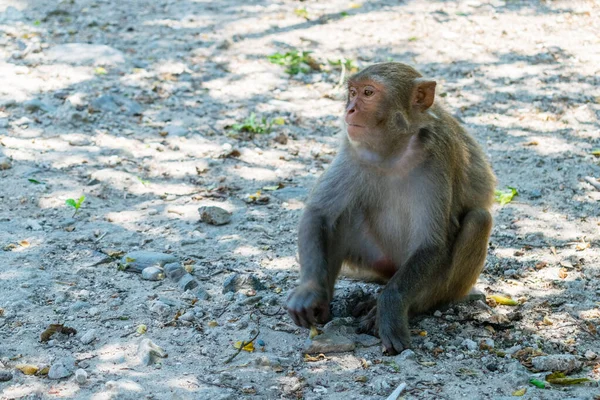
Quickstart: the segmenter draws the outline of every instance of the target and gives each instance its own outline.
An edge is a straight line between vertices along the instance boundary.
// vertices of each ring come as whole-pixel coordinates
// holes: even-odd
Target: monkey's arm
[[[349,190],[350,180],[342,157],[337,157],[327,171],[321,178],[312,193],[300,221],[298,240],[300,267],[300,282],[298,287],[293,291],[288,299],[287,308],[294,321],[300,326],[309,327],[317,321],[323,322],[329,318],[329,304],[332,298],[335,281],[340,270],[344,255],[342,246],[337,245],[343,238],[343,229],[340,225],[340,217],[350,205]]]

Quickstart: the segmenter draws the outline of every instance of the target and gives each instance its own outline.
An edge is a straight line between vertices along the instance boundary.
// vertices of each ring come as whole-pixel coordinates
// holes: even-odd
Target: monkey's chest
[[[432,228],[431,217],[432,213],[425,198],[420,197],[417,191],[390,190],[380,201],[379,206],[367,211],[369,224],[369,230],[372,234],[374,239],[386,257],[393,261],[398,267],[411,257],[414,252],[427,242]]]

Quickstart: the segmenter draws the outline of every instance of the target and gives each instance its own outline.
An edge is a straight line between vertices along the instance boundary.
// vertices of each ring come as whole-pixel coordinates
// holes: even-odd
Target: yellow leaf
[[[189,265],[184,265],[184,269],[189,273],[191,274],[192,273],[194,269],[193,265],[187,264]]]
[[[218,322],[214,320],[213,321],[209,321],[208,324],[209,327],[212,328],[219,326]]]
[[[274,118],[272,121],[274,125],[284,125],[285,123],[285,119],[281,117],[276,117],[278,118]]]
[[[362,4],[358,3],[350,3],[349,7],[352,9],[357,9],[362,7]]]
[[[553,321],[546,316],[543,319],[543,324],[546,325],[553,325]]]
[[[578,251],[582,251],[590,247],[591,246],[589,242],[583,242],[576,245],[576,250]]]
[[[564,279],[566,279],[568,276],[568,270],[565,268],[561,268],[559,271],[559,278]]]
[[[427,334],[427,331],[421,331],[420,330],[419,335],[424,337],[427,336],[428,332]]]
[[[325,355],[321,353],[316,356],[312,356],[308,354],[305,354],[304,357],[304,361],[307,362],[315,362],[323,360],[327,360],[326,356]]]
[[[600,149],[593,149],[591,152],[591,154],[597,157],[600,157]]]
[[[309,339],[313,340],[312,339],[320,334],[319,330],[314,326],[311,326],[309,335]]]
[[[107,70],[105,68],[101,67],[97,67],[94,72],[95,72],[96,75],[105,75],[107,74]]]
[[[30,244],[27,240],[23,240],[19,242],[19,245],[25,248],[29,247],[30,245]]]
[[[515,306],[519,305],[519,302],[515,300],[505,296],[499,295],[491,295],[487,297],[493,299],[496,303],[502,305]]]
[[[37,373],[39,369],[38,367],[30,364],[20,364],[16,366],[16,369],[20,370],[22,372],[26,375],[33,375]]]
[[[147,331],[147,326],[143,324],[139,324],[136,330],[136,332],[139,334],[145,334]]]
[[[255,350],[253,342],[250,342],[243,347],[242,350],[249,352],[253,352]],[[234,343],[234,348],[239,349],[242,345],[245,342],[240,341],[238,341]]]
[[[276,287],[274,290],[274,291],[276,294],[280,294],[282,292],[282,288],[280,287]]]
[[[512,396],[518,396],[518,397],[522,396],[527,393],[527,388],[523,388],[518,390],[517,390],[512,393]]]

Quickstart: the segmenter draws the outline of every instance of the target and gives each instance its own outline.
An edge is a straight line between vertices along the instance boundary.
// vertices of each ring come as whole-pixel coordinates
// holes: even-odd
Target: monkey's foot
[[[360,318],[359,325],[358,330],[357,328],[358,333],[365,333],[379,338],[379,332],[377,320],[377,306],[375,305],[370,308],[367,314]]]

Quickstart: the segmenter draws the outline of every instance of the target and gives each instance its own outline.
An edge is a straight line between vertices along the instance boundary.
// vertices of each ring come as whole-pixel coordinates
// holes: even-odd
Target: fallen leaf
[[[249,352],[254,352],[255,349],[254,346],[253,342],[250,342],[243,346],[242,350]],[[238,341],[233,344],[234,348],[238,349],[243,345],[241,344],[245,343],[247,342]]]
[[[355,382],[366,383],[368,381],[368,377],[363,375],[353,378]]]
[[[591,152],[591,154],[597,157],[600,157],[600,149],[593,149]]]
[[[320,334],[320,332],[315,326],[311,326],[309,335],[309,339],[313,340],[312,339]]]
[[[519,305],[519,302],[509,297],[500,295],[491,295],[487,297],[493,300],[498,304],[502,305],[515,306]]]
[[[362,4],[358,3],[350,3],[349,6],[351,9],[357,9],[362,7]]]
[[[29,247],[30,245],[30,244],[27,240],[23,240],[19,242],[19,245],[25,248]]]
[[[321,353],[315,356],[312,356],[308,354],[305,354],[304,357],[304,361],[307,362],[315,362],[320,361],[327,360],[326,356],[323,354]]]
[[[211,328],[213,328],[219,326],[218,322],[214,320],[213,321],[209,321],[207,325]]]
[[[535,264],[535,268],[538,270],[545,268],[548,264],[548,263],[544,261],[541,261]]]
[[[438,364],[435,362],[422,361],[418,361],[419,364],[426,367],[432,367]]]
[[[539,143],[536,141],[534,140],[523,144],[523,146],[537,146]]]
[[[512,396],[517,396],[519,397],[524,395],[527,391],[526,387],[521,389],[517,390],[512,393]]]
[[[136,331],[137,333],[141,335],[146,333],[147,331],[147,326],[145,324],[141,324],[137,326]]]
[[[553,321],[551,320],[546,316],[544,316],[543,321],[542,321],[544,325],[553,325]]]
[[[566,279],[568,276],[568,270],[565,268],[561,268],[558,274],[559,278],[564,279]]]
[[[518,191],[513,187],[508,187],[507,186],[508,190],[495,190],[495,200],[501,204],[502,206],[507,204],[512,201],[514,197],[518,195]]]
[[[37,373],[39,369],[37,366],[29,364],[20,364],[15,366],[15,368],[19,370],[26,375],[33,375]]]
[[[545,388],[546,386],[545,382],[541,381],[537,379],[531,379],[529,382],[533,385],[539,388]]]
[[[553,384],[564,385],[571,385],[578,384],[590,381],[590,379],[586,378],[567,378],[564,372],[554,372],[554,373],[547,375],[545,378],[546,381]]]

